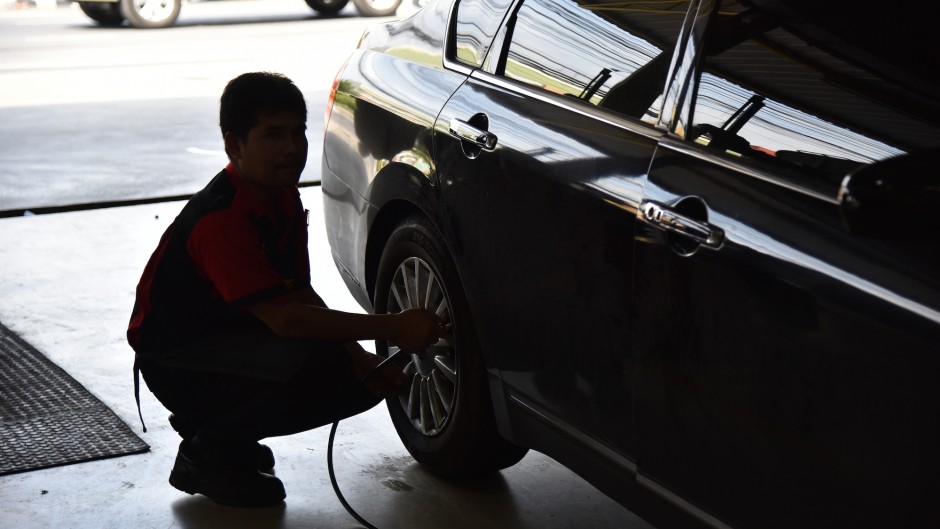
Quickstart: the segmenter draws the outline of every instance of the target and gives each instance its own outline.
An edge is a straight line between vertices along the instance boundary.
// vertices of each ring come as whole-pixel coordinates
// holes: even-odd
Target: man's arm
[[[401,372],[401,363],[396,366],[389,365],[385,368],[380,376],[372,376],[365,384],[377,395],[386,397],[400,394],[404,388],[407,388],[408,377]],[[354,369],[358,378],[364,378],[375,370],[383,359],[367,351],[356,341],[343,342],[344,347],[352,356]],[[307,304],[328,308],[324,300],[308,285],[305,289],[293,292],[294,299],[300,303]]]
[[[321,307],[328,308],[325,302],[313,288],[309,285],[304,288],[292,292],[293,299],[301,303],[313,305]]]
[[[269,327],[276,335],[286,338],[344,342],[356,342],[362,340],[385,340],[406,351],[421,351],[444,336],[445,330],[441,319],[429,311],[422,309],[410,309],[397,314],[387,314],[377,315],[350,313],[330,309],[324,306],[323,300],[311,288],[294,293],[293,299],[285,304],[261,302],[249,307],[249,311]]]

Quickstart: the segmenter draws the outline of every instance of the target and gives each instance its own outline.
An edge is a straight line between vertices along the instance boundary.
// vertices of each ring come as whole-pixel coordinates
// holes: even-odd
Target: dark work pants
[[[217,336],[174,354],[162,355],[159,361],[139,359],[140,371],[149,389],[174,416],[174,425],[185,440],[197,435],[222,442],[253,442],[269,437],[288,435],[316,428],[366,411],[382,401],[355,378],[349,353],[340,344],[286,340],[270,335]]]

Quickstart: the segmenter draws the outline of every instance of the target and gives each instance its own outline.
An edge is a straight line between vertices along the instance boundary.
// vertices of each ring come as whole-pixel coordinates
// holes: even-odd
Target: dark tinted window
[[[727,156],[754,160],[769,167],[795,171],[837,186],[850,169],[900,154],[940,146],[936,87],[905,73],[899,65],[917,55],[918,49],[910,49],[896,61],[875,55],[844,39],[845,27],[855,23],[845,19],[831,18],[830,27],[811,10],[805,10],[791,21],[778,2],[763,2],[765,8],[745,8],[734,2],[726,2],[711,23],[703,70],[698,88],[689,138]],[[875,39],[896,42],[905,37],[884,31],[869,35],[867,43],[878,47]]]
[[[455,45],[455,58],[459,61],[474,67],[481,66],[495,34],[512,0],[461,0],[457,6]]]
[[[653,123],[656,119],[670,58],[687,6],[687,2],[623,4],[579,2],[568,0],[525,0],[510,25],[511,33],[508,51],[500,66],[500,72],[509,78]]]

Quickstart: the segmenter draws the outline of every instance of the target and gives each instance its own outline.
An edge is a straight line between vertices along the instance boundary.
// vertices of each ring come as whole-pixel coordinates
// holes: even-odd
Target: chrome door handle
[[[453,117],[450,122],[449,130],[450,134],[464,141],[470,142],[477,146],[487,150],[493,150],[497,142],[497,137],[493,134],[487,131],[479,129],[462,120]]]
[[[640,204],[640,210],[644,218],[653,225],[665,231],[676,233],[693,240],[702,245],[711,249],[718,249],[724,241],[724,231],[708,223],[694,219],[655,202],[645,201]]]

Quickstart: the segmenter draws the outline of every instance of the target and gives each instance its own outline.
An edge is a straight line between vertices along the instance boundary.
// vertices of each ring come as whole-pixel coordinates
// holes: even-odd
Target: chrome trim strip
[[[499,87],[555,106],[605,123],[651,139],[657,140],[665,135],[664,131],[657,129],[650,125],[642,125],[625,118],[619,118],[605,111],[591,107],[573,104],[560,98],[533,88],[481,70],[474,70],[470,77]]]
[[[472,73],[473,69],[465,64],[454,61],[449,58],[448,54],[452,40],[453,33],[456,25],[456,12],[459,2],[455,1],[450,3],[450,8],[447,19],[447,27],[445,31],[444,42],[444,47],[442,51],[442,65],[445,69],[454,71],[461,74],[468,76]]]
[[[635,475],[637,468],[635,463],[624,456],[618,453],[592,438],[580,432],[553,414],[533,403],[524,400],[516,394],[509,394],[509,401],[521,407],[530,414],[541,420],[561,433],[589,449],[621,469]]]
[[[732,527],[726,524],[689,502],[683,499],[657,483],[651,479],[646,477],[641,474],[637,474],[637,483],[650,491],[683,510],[703,523],[715,529],[732,529]]]
[[[687,142],[671,136],[666,136],[660,142],[660,147],[685,155],[696,158],[723,168],[741,173],[747,176],[767,182],[830,204],[838,206],[839,202],[836,195],[828,195],[822,192],[795,185],[781,178],[770,173],[742,166],[727,158],[718,154],[707,152]]]
[[[456,72],[469,77],[474,70],[466,65],[453,61],[448,58],[446,53],[442,54],[443,60],[443,67],[448,70]]]

